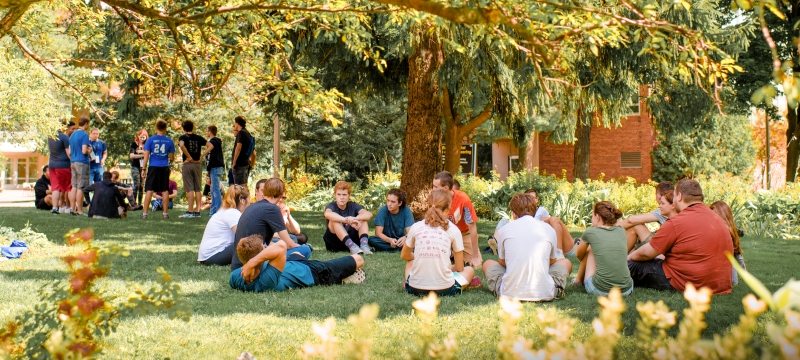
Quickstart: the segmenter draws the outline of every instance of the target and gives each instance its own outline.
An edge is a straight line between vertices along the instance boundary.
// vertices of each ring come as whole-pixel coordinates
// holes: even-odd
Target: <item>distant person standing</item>
[[[183,121],[182,126],[184,133],[179,139],[179,146],[183,155],[182,172],[184,191],[186,192],[188,201],[188,211],[179,217],[186,218],[200,217],[200,209],[202,206],[202,179],[201,148],[208,143],[203,137],[193,133],[194,125],[193,121]]]
[[[55,138],[48,138],[48,146],[50,155],[49,164],[50,177],[52,193],[53,205],[52,213],[57,215],[62,207],[66,208],[68,204],[62,201],[62,194],[66,194],[70,192],[71,181],[70,158],[70,139],[68,135],[72,133],[72,129],[76,125],[72,122],[65,122],[65,129],[69,134],[67,134],[59,130]]]
[[[206,131],[206,135],[209,139],[206,145],[206,151],[200,156],[207,159],[207,171],[210,178],[210,186],[211,204],[208,215],[213,216],[219,210],[222,204],[221,184],[224,167],[224,160],[222,150],[222,141],[216,136],[218,130],[215,125],[209,125]]]
[[[169,199],[169,182],[170,170],[169,165],[174,159],[175,146],[173,141],[166,136],[167,124],[164,120],[159,120],[156,125],[157,135],[148,138],[144,146],[144,160],[143,165],[148,166],[146,175],[145,186],[146,195],[145,196],[144,204],[149,204],[154,192],[161,193],[162,198]],[[162,219],[169,219],[168,206],[163,206]],[[142,219],[148,219],[148,208],[146,205],[143,209]]]
[[[236,116],[233,127],[235,135],[235,143],[232,152],[232,163],[231,167],[233,184],[238,184],[246,187],[251,167],[255,162],[254,159],[255,155],[254,148],[254,140],[250,133],[246,130],[246,120],[240,116]],[[253,156],[253,161],[250,160]]]
[[[144,171],[144,145],[148,138],[148,132],[144,129],[140,129],[137,133],[134,140],[131,145],[129,155],[131,162],[131,176],[133,183],[134,198],[135,198],[137,204],[142,204],[143,187]]]
[[[70,137],[70,151],[72,186],[69,195],[73,215],[83,215],[83,205],[84,193],[83,189],[89,185],[90,169],[90,160],[89,155],[92,151],[89,136],[86,131],[89,125],[89,118],[83,115],[79,120],[77,128]]]
[[[100,130],[97,128],[92,128],[89,137],[92,151],[90,154],[90,171],[91,175],[90,179],[90,183],[99,182],[103,181],[104,165],[107,158],[107,146],[105,142],[99,139]]]

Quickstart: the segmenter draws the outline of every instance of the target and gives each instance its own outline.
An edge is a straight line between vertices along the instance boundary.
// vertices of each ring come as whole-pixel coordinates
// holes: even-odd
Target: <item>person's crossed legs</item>
[[[346,226],[342,223],[332,221],[328,221],[328,232],[336,237],[333,240],[331,236],[325,236],[324,239],[328,251],[350,251],[349,247],[346,245],[347,240],[351,240],[358,246],[357,241],[365,243],[368,243],[368,223],[365,221],[360,221],[359,228],[354,228],[350,226]]]
[[[638,261],[628,260],[628,267],[634,283],[634,287],[641,287],[652,288],[658,290],[664,290],[677,291],[672,286],[668,278],[666,277],[662,267],[663,260],[659,259],[652,259],[654,260],[642,261]]]

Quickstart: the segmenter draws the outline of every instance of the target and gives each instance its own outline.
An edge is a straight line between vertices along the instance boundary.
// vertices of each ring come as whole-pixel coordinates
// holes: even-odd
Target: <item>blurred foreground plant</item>
[[[180,287],[172,281],[170,275],[161,267],[157,268],[158,284],[149,289],[142,289],[138,284],[131,284],[133,289],[126,299],[104,293],[103,287],[97,285],[98,281],[111,272],[114,258],[129,256],[128,251],[115,244],[95,246],[90,242],[95,236],[91,229],[75,229],[64,235],[67,245],[84,247],[75,254],[63,257],[63,261],[67,264],[70,277],[68,281],[58,280],[44,286],[40,292],[43,301],[15,317],[0,330],[0,356],[35,359],[71,359],[96,357],[102,349],[102,337],[107,336],[117,328],[120,318],[132,315],[141,316],[164,310],[170,318],[177,318],[188,321],[191,314],[191,306],[181,299]]]

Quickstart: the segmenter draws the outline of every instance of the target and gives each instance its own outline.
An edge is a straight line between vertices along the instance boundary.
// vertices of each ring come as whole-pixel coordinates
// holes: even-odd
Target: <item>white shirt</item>
[[[538,206],[534,218],[541,220],[545,217],[549,217],[550,215],[544,207],[540,206]],[[502,218],[498,223],[495,230],[498,230],[509,223],[511,220],[507,218]]]
[[[437,227],[428,226],[423,220],[416,223],[410,227],[407,237],[406,246],[413,249],[414,257],[409,275],[408,283],[411,287],[422,290],[440,290],[451,288],[455,282],[451,269],[450,257],[452,252],[459,252],[464,250],[463,239],[460,231],[456,225],[450,222],[447,230]]]
[[[221,251],[226,247],[234,243],[235,235],[232,228],[237,226],[241,213],[238,209],[234,208],[225,209],[221,207],[211,218],[206,226],[199,250],[198,257],[198,261],[204,261]]]
[[[525,301],[543,301],[552,300],[555,296],[555,284],[549,273],[550,259],[556,259],[557,239],[556,234],[552,227],[541,221],[530,216],[519,218],[498,230],[497,244],[499,258],[505,260],[506,268],[499,291],[500,295]]]

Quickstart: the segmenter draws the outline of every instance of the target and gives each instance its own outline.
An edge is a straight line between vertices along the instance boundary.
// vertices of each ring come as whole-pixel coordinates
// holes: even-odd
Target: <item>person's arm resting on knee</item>
[[[628,255],[628,260],[639,261],[645,261],[650,260],[658,256],[660,253],[657,251],[648,243],[639,248]]]
[[[637,225],[641,225],[653,222],[658,222],[658,220],[651,212],[646,214],[634,215],[628,217],[620,222],[618,225],[622,227],[627,230],[632,227]]]

